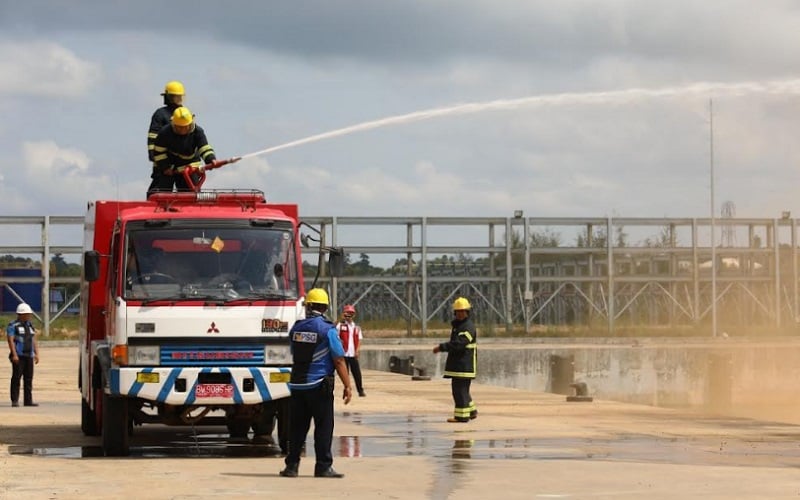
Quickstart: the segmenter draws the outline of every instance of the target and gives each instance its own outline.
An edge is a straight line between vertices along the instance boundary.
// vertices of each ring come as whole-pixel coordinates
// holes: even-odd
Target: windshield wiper
[[[190,295],[183,293],[182,294],[164,297],[156,297],[150,298],[142,302],[143,307],[157,302],[167,301],[166,302],[189,301],[204,301],[204,303],[222,304],[225,300],[217,295]]]
[[[248,293],[245,297],[252,299],[259,299],[276,300],[274,299],[282,300],[286,300],[291,298],[286,293],[278,291],[273,291],[257,292],[253,291]]]
[[[185,297],[182,295],[172,295],[174,296],[156,297],[148,298],[142,301],[142,306],[150,305],[154,303],[161,302],[175,302],[183,299]]]

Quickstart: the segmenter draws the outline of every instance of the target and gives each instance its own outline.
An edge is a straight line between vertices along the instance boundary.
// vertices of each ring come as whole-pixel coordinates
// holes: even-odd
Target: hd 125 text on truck
[[[252,427],[255,437],[271,435],[277,419],[279,445],[285,450],[288,442],[288,384],[291,367],[288,332],[296,320],[303,317],[304,290],[297,205],[267,203],[261,191],[202,191],[156,194],[143,201],[97,201],[88,204],[84,235],[84,269],[82,278],[79,385],[82,395],[82,429],[85,435],[101,435],[105,455],[128,456],[133,427],[148,423],[175,425],[226,425],[231,437],[244,438]],[[342,267],[341,251],[320,246],[320,265],[327,250],[333,275]]]

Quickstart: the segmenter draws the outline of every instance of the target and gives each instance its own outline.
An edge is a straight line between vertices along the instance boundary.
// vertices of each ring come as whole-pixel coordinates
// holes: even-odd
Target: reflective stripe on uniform
[[[465,346],[466,349],[472,349],[472,372],[460,372],[445,370],[442,375],[453,377],[464,378],[475,378],[477,369],[477,343],[472,343]]]

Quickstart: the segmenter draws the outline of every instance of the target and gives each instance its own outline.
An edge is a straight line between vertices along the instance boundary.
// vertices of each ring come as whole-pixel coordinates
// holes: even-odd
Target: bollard
[[[588,395],[588,388],[586,382],[577,382],[569,385],[574,389],[574,395],[565,397],[567,402],[592,402],[593,398]]]
[[[426,376],[426,371],[424,368],[420,367],[413,366],[412,369],[416,371],[418,375],[412,375],[412,380],[415,381],[426,381],[431,379],[431,377],[427,375]]]

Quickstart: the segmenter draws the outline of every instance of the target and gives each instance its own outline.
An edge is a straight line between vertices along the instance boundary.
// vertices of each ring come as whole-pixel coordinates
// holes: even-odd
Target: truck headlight
[[[291,364],[292,360],[291,352],[289,346],[269,345],[265,347],[265,364],[270,365],[286,365]]]
[[[128,360],[130,365],[158,365],[160,358],[160,348],[157,346],[129,346],[128,349],[129,353]]]

